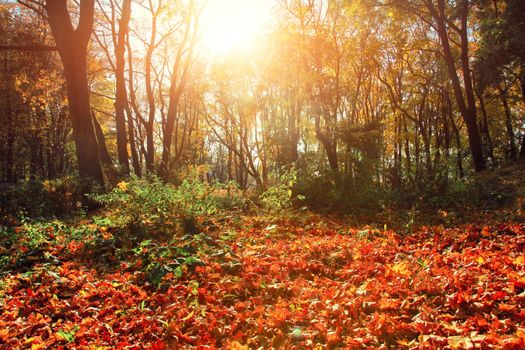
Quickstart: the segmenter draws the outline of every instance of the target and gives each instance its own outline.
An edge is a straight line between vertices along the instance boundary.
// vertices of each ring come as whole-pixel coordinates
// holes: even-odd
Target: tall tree
[[[90,104],[90,96],[87,73],[87,49],[92,32],[94,17],[94,0],[80,0],[78,11],[78,25],[74,26],[69,12],[67,0],[48,0],[43,3],[46,17],[51,28],[64,69],[67,92],[69,111],[75,144],[79,175],[84,178],[94,181],[104,187],[104,179],[100,161],[98,145]],[[27,6],[34,7],[34,2],[30,2]]]
[[[525,10],[525,2],[521,0],[479,0],[479,8],[480,26],[479,31],[481,35],[480,49],[477,56],[476,72],[483,86],[498,86],[509,74],[517,79],[519,83],[524,107],[525,107],[525,22],[522,17]],[[524,132],[519,159],[525,161],[525,134]],[[505,107],[506,116],[508,111]]]
[[[178,44],[175,60],[172,66],[170,80],[168,110],[166,116],[165,124],[163,127],[163,146],[160,166],[159,169],[159,175],[167,178],[169,170],[169,162],[171,155],[174,127],[179,109],[180,100],[187,84],[193,57],[193,52],[199,30],[199,18],[202,12],[195,8],[194,2],[190,1],[188,12],[186,16],[184,24],[185,28],[182,38]]]
[[[469,49],[468,21],[471,4],[469,0],[461,0],[457,2],[450,3],[446,0],[437,0],[437,4],[432,0],[423,0],[425,5],[433,20],[433,25],[437,32],[440,39],[444,59],[446,64],[458,107],[467,128],[468,139],[475,170],[479,172],[486,168],[477,121],[477,113],[470,60]],[[450,39],[455,35],[459,37],[457,43],[460,50],[460,55],[459,62],[456,61],[451,45],[455,41]],[[458,73],[458,64],[462,73],[462,83]]]

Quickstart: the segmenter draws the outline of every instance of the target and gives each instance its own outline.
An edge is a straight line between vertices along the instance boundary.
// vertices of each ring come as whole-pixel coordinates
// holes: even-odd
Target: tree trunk
[[[458,76],[456,66],[450,45],[446,21],[445,4],[445,0],[438,0],[438,8],[436,9],[429,3],[428,7],[437,24],[437,31],[441,41],[443,50],[443,55],[452,84],[456,100],[461,114],[467,128],[468,139],[475,170],[477,172],[483,171],[486,167],[483,155],[481,141],[476,120],[477,116],[469,63],[467,26],[468,8],[468,0],[463,0],[460,5],[462,25],[461,32],[461,63],[466,101],[463,94],[463,90]]]
[[[154,128],[155,112],[156,106],[154,94],[154,89],[152,79],[152,59],[156,44],[157,22],[157,12],[152,10],[152,18],[150,40],[148,47],[144,64],[145,66],[145,78],[146,92],[148,103],[148,120],[143,124],[146,132],[146,152],[145,159],[147,172],[154,173],[154,161],[155,155],[153,126]]]
[[[142,176],[141,166],[136,144],[135,137],[135,129],[133,121],[133,116],[131,110],[128,105],[126,109],[127,113],[128,129],[128,136],[130,147],[134,172],[138,177]]]
[[[519,159],[522,161],[525,161],[525,132],[522,139],[522,141]],[[523,103],[524,108],[525,106],[525,79],[520,79],[520,84],[522,95]]]
[[[126,110],[128,122],[128,135],[130,146],[133,165],[135,173],[138,177],[142,177],[142,158],[138,148],[139,144],[143,150],[143,143],[137,144],[137,141],[135,131],[137,131],[137,135],[140,141],[141,139],[141,122],[143,121],[143,117],[136,103],[136,99],[133,78],[134,80],[133,67],[133,58],[128,34],[126,38],[126,47],[128,55],[128,82],[129,92],[127,108]],[[135,128],[134,117],[137,122]]]
[[[465,174],[464,172],[462,158],[461,141],[461,137],[460,132],[452,116],[452,114],[450,119],[452,128],[453,129],[456,143],[457,151],[457,160],[458,176],[460,179],[464,178]]]
[[[146,138],[146,153],[145,157],[146,163],[146,167],[147,171],[153,173],[154,171],[154,160],[155,156],[154,139],[153,119],[150,120],[153,122],[147,122],[145,126]]]
[[[80,176],[92,179],[102,185],[104,184],[103,176],[100,164],[100,160],[98,150],[98,144],[91,115],[87,75],[86,51],[82,52],[82,47],[75,48],[76,45],[72,45],[70,51],[63,55],[63,60],[66,78],[68,102],[71,121],[72,125],[79,171]]]
[[[484,99],[482,94],[481,93],[477,95],[480,105],[483,117],[480,129],[484,136],[485,136],[487,151],[487,156],[492,162],[493,165],[495,161],[494,152],[494,148],[493,144],[488,125],[488,117],[487,113]]]
[[[404,148],[406,164],[406,172],[408,180],[411,182],[412,178],[412,167],[411,162],[410,145],[409,136],[406,117],[404,115],[403,118],[403,122],[404,144]]]
[[[186,27],[182,41],[180,42],[175,61],[172,68],[169,95],[169,104],[163,136],[163,149],[159,171],[159,175],[167,179],[169,171],[169,167],[168,163],[171,155],[171,146],[173,138],[174,125],[179,109],[179,102],[188,80],[191,60],[191,55],[196,35],[195,28],[190,40],[190,32],[192,28],[191,23],[186,23]],[[183,57],[185,49],[189,51],[183,64]]]
[[[501,91],[501,100],[504,108],[505,114],[505,122],[508,139],[509,151],[508,155],[510,160],[517,161],[517,150],[514,133],[512,122],[512,117],[509,105],[504,91]]]
[[[66,0],[47,0],[45,6],[49,23],[63,64],[66,83],[69,111],[75,144],[80,177],[92,180],[104,188],[104,180],[100,160],[97,140],[91,112],[87,73],[87,48],[92,29],[94,13],[94,0],[81,0],[78,26],[74,30],[69,14]],[[86,187],[84,191],[90,191]]]
[[[99,156],[102,164],[106,165],[108,168],[112,168],[113,164],[107,148],[103,131],[98,121],[97,120],[94,112],[92,112],[93,117],[93,121],[95,129],[97,140],[99,147]]]
[[[320,116],[316,116],[315,124],[316,130],[316,138],[320,141],[324,148],[326,153],[329,164],[331,170],[337,173],[339,170],[338,158],[337,153],[337,146],[336,142],[330,140],[327,135],[322,132],[320,126]]]
[[[4,180],[11,182],[17,181],[13,172],[14,166],[14,147],[16,135],[15,132],[15,121],[13,109],[13,104],[11,91],[15,91],[15,83],[13,75],[9,72],[8,57],[7,51],[5,52],[4,61],[4,70],[7,77],[4,94],[5,105],[4,109],[7,125],[6,155],[4,165],[5,166],[4,173]]]
[[[525,133],[522,139],[522,143],[521,146],[520,155],[519,157],[520,161],[525,161]]]
[[[131,11],[131,0],[123,0],[121,17],[119,21],[119,27],[115,45],[115,63],[116,95],[115,107],[116,119],[117,146],[119,163],[124,173],[129,175],[129,159],[127,147],[126,122],[125,111],[128,105],[125,76],[125,53],[126,45],[125,40],[128,33],[128,27]]]
[[[288,116],[288,130],[289,146],[288,144],[289,149],[288,162],[291,164],[296,163],[299,157],[298,148],[298,144],[300,137],[300,133],[297,124],[298,117],[299,115],[297,106],[296,106],[295,101],[291,108],[291,110]]]

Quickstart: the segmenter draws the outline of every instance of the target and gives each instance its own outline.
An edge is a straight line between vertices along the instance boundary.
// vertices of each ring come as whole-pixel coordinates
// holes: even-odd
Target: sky
[[[268,26],[273,16],[273,10],[276,4],[276,0],[208,0],[208,4],[203,14],[202,20],[203,32],[203,45],[209,50],[211,54],[220,55],[231,53],[232,51],[244,49],[256,42],[258,37],[263,34],[265,30]]]

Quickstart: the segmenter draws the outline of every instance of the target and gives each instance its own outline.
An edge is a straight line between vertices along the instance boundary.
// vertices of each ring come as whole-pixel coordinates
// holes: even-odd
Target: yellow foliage
[[[410,271],[408,262],[404,261],[402,262],[401,262],[392,266],[391,269],[394,272],[404,276],[408,276],[411,275],[411,271]]]
[[[122,191],[126,191],[127,189],[127,183],[124,181],[122,181],[117,184],[117,188],[121,190]]]

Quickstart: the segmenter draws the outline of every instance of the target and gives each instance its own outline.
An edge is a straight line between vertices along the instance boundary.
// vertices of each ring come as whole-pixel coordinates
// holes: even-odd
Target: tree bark
[[[459,4],[460,8],[461,24],[460,32],[461,40],[461,68],[463,73],[464,93],[457,73],[456,66],[450,45],[449,36],[446,20],[445,7],[445,0],[438,0],[438,8],[433,7],[432,3],[428,2],[427,6],[437,25],[437,30],[443,49],[443,55],[452,84],[455,97],[461,114],[467,128],[468,139],[475,170],[477,172],[483,171],[486,167],[485,160],[483,156],[481,141],[476,120],[477,116],[470,69],[469,60],[467,24],[469,1],[464,0]]]
[[[133,57],[128,35],[126,38],[126,44],[128,60],[128,84],[129,92],[127,110],[126,109],[128,120],[128,132],[131,152],[134,170],[136,175],[140,177],[142,176],[142,156],[144,148],[141,130],[141,126],[144,122],[142,114],[137,105],[134,87],[133,61]],[[137,122],[134,124],[133,114]],[[143,150],[139,154],[139,146]],[[137,144],[137,136],[139,143]]]
[[[452,129],[453,129],[456,143],[457,153],[457,162],[458,176],[460,179],[464,179],[465,173],[463,168],[462,153],[461,138],[460,131],[451,114],[450,118]]]
[[[3,173],[4,180],[8,182],[15,182],[14,167],[14,147],[16,135],[15,132],[15,121],[13,107],[12,94],[11,92],[15,90],[15,83],[13,75],[9,72],[8,53],[5,53],[4,60],[4,71],[7,78],[5,82],[4,100],[4,113],[6,118],[7,136],[5,161],[3,165],[5,167]]]
[[[525,163],[525,133],[524,133],[521,144],[521,148],[519,158],[520,161],[524,161]],[[518,81],[520,81],[520,85],[522,96],[523,101],[523,105],[525,108],[525,79],[522,78]]]
[[[119,21],[118,35],[116,35],[115,52],[115,59],[116,99],[115,103],[116,121],[117,145],[119,164],[125,174],[129,174],[130,170],[129,165],[129,159],[127,147],[126,122],[125,111],[128,106],[128,102],[125,77],[125,65],[126,61],[125,56],[126,44],[125,40],[128,33],[128,28],[131,12],[131,0],[123,0],[121,17]]]
[[[329,165],[331,170],[338,174],[339,171],[339,167],[337,151],[337,144],[335,140],[330,140],[326,134],[322,132],[320,125],[320,115],[315,117],[316,138],[320,141],[324,148],[326,153]]]
[[[148,119],[144,124],[146,135],[146,154],[145,158],[147,171],[153,173],[154,171],[154,160],[155,156],[154,139],[153,126],[154,128],[155,112],[156,106],[153,88],[152,77],[152,58],[156,46],[157,20],[156,12],[152,11],[152,27],[150,37],[150,41],[147,49],[145,61],[145,76],[146,94],[148,102]]]
[[[45,6],[49,23],[63,64],[66,83],[70,118],[72,126],[80,177],[92,180],[104,188],[104,180],[100,160],[97,140],[90,107],[90,99],[87,75],[87,48],[92,30],[94,15],[94,0],[80,0],[79,24],[76,29],[73,28],[67,6],[67,0],[47,0]],[[86,191],[91,190],[86,187]]]
[[[488,117],[485,104],[484,98],[482,93],[477,94],[480,105],[483,118],[480,124],[480,130],[485,137],[487,150],[487,156],[494,164],[495,160],[494,153],[494,148],[488,124]]]
[[[99,147],[99,156],[102,164],[106,165],[107,167],[111,168],[113,165],[110,155],[107,148],[103,131],[99,123],[96,118],[94,111],[92,111],[93,121],[97,138],[97,140]]]
[[[508,101],[505,95],[505,91],[500,91],[502,104],[504,108],[505,114],[505,122],[508,139],[508,143],[509,151],[508,155],[510,160],[517,161],[517,150],[514,133],[512,122],[512,117]]]
[[[521,161],[525,161],[525,133],[522,139],[522,142],[521,147],[519,159]]]
[[[192,37],[190,39],[190,32],[192,28],[192,24],[188,22],[182,41],[180,42],[176,58],[172,68],[169,95],[169,103],[163,135],[163,148],[159,170],[159,175],[167,179],[169,171],[169,159],[171,155],[171,148],[175,123],[179,109],[179,102],[187,83],[192,57],[192,52],[196,37],[197,28],[193,29]],[[183,65],[183,56],[186,49],[189,51]]]

